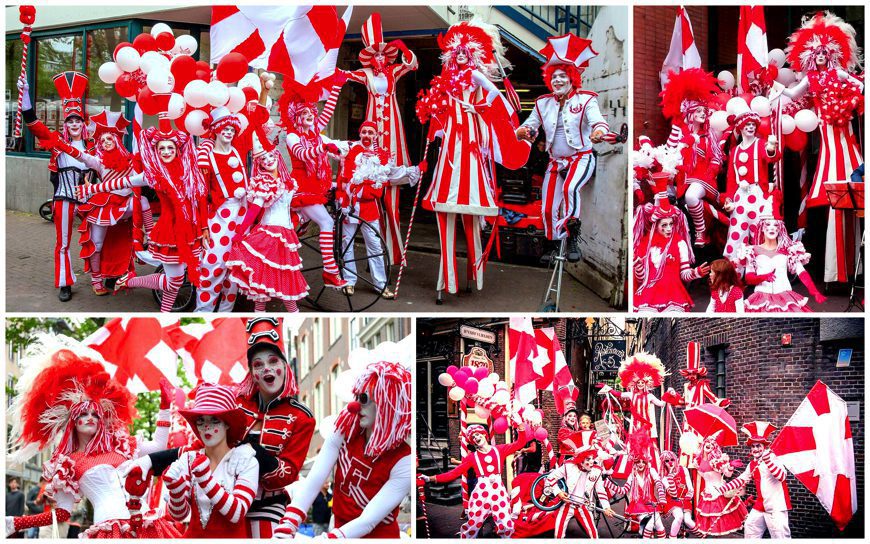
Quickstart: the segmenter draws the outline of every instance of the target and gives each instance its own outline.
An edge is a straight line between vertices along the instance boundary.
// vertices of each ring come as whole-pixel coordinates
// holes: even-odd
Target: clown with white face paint
[[[538,98],[529,117],[517,131],[519,137],[532,141],[536,139],[539,128],[543,128],[546,138],[546,148],[551,158],[544,180],[541,202],[545,233],[550,240],[568,239],[567,259],[572,263],[580,260],[579,238],[581,207],[580,191],[595,173],[596,161],[592,145],[602,142],[610,127],[601,114],[595,93],[581,88],[581,74],[597,54],[591,46],[591,41],[571,34],[557,38],[549,38],[549,44],[540,52],[548,58],[542,70],[545,83],[552,93]],[[569,45],[564,52],[562,45],[567,38]]]
[[[308,475],[294,491],[292,504],[288,506],[275,535],[280,538],[294,538],[308,510],[324,483],[335,469],[333,505],[334,528],[327,533],[327,538],[399,538],[400,531],[397,519],[401,502],[409,494],[413,471],[413,460],[407,440],[411,430],[411,373],[398,363],[378,362],[369,364],[358,378],[353,388],[355,399],[339,415],[334,433],[326,439]]]
[[[549,473],[545,481],[545,492],[559,497],[563,502],[557,514],[556,521],[555,538],[565,538],[568,524],[572,518],[576,519],[589,538],[598,538],[598,533],[594,518],[590,510],[590,506],[600,506],[606,517],[612,517],[615,513],[611,508],[603,482],[602,470],[594,465],[599,450],[592,445],[578,447],[573,453],[571,459]],[[556,485],[559,480],[563,481],[568,491],[561,491]]]
[[[244,519],[257,493],[260,468],[253,448],[247,444],[240,444],[246,432],[245,415],[237,405],[232,387],[203,383],[196,387],[193,407],[178,411],[188,422],[203,447],[184,451],[163,475],[169,494],[168,514],[180,522],[190,519],[184,538],[245,538],[250,536]]]

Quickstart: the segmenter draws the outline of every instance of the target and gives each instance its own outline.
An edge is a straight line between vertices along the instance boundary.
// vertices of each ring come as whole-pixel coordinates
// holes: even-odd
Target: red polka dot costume
[[[200,286],[197,292],[196,312],[213,312],[221,296],[219,312],[231,312],[237,296],[238,285],[231,281],[228,276],[227,263],[233,239],[246,214],[246,202],[244,197],[248,182],[245,161],[237,149],[232,146],[228,153],[219,152],[211,141],[200,145],[197,157],[197,165],[206,175],[210,201],[208,219],[208,229],[210,238],[200,262]],[[229,125],[240,132],[241,126],[237,117],[225,111],[222,117],[217,117],[211,126],[212,133],[216,134]]]

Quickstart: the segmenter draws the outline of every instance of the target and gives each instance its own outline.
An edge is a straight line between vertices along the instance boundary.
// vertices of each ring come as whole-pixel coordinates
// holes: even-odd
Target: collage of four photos
[[[5,428],[6,538],[214,539],[735,538],[864,539],[864,289],[865,5],[404,5],[120,5],[8,5],[5,14]]]

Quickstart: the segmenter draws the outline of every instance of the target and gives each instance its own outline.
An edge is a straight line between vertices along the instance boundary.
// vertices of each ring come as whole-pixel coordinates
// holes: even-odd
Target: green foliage
[[[38,333],[43,332],[55,334],[62,334],[78,340],[82,340],[104,325],[106,318],[89,318],[81,319],[59,318],[8,318],[6,322],[6,342],[15,349],[24,349],[30,344]]]

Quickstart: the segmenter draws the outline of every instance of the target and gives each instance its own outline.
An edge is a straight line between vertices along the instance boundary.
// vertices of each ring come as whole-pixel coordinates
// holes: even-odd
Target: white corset
[[[115,467],[105,464],[100,464],[86,471],[81,477],[78,483],[81,495],[92,503],[94,510],[94,525],[109,520],[122,519],[130,519],[130,514],[127,505],[127,498],[124,488],[124,484]]]
[[[262,218],[260,224],[265,225],[278,226],[290,229],[294,228],[291,219],[291,210],[290,206],[293,194],[293,192],[287,191],[282,194],[269,208],[265,210]]]
[[[775,294],[793,290],[788,279],[788,256],[780,253],[770,255],[759,253],[756,256],[755,264],[756,274],[763,275],[772,271],[775,272],[775,278],[773,282],[762,282],[755,287],[756,292]]]

